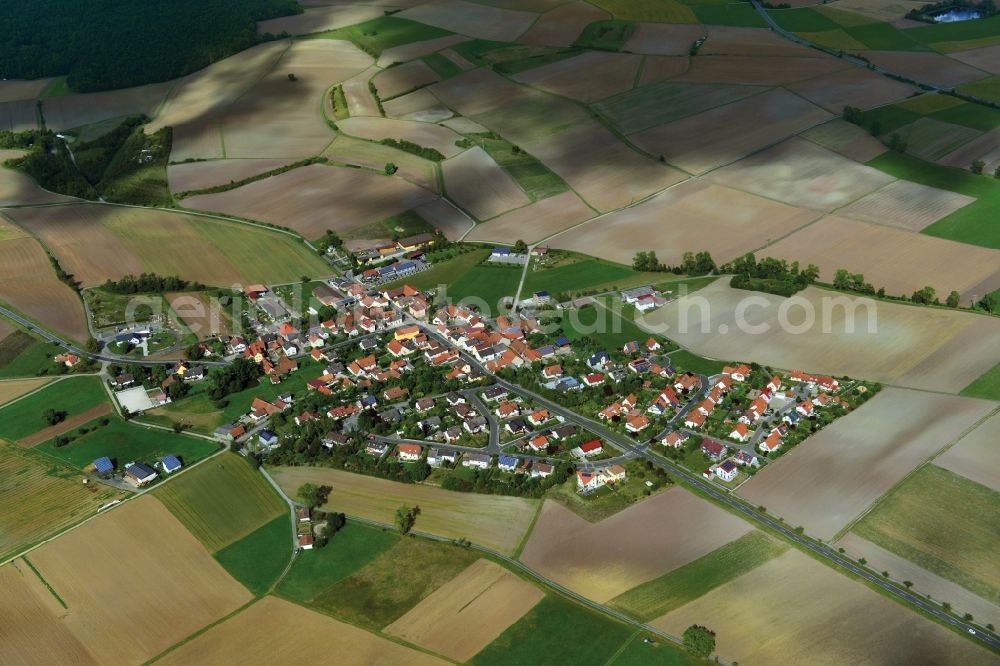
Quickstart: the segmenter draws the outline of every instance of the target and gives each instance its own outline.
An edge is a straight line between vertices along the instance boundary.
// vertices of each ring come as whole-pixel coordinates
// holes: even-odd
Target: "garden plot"
[[[344,81],[368,68],[371,62],[370,57],[349,42],[332,40],[306,40],[293,43],[281,57],[276,66],[241,97],[238,104],[232,105],[221,120],[220,127],[224,137],[226,157],[285,157],[302,158],[317,154],[332,139],[332,133],[323,116],[322,104],[331,84]],[[289,73],[296,77],[294,81],[288,80]]]
[[[983,423],[940,456],[933,460],[934,464],[1000,492],[1000,446],[996,435],[1000,430],[1000,413]]]
[[[198,196],[185,200],[185,206],[259,220],[287,227],[310,239],[320,238],[327,229],[344,232],[387,218],[417,206],[433,198],[432,193],[405,180],[366,170],[318,165],[311,165],[225,192]],[[338,211],[336,216],[329,215],[332,210]]]
[[[634,53],[679,56],[687,55],[694,42],[706,35],[706,28],[700,25],[684,24],[650,23],[637,23],[631,37],[626,41],[624,50]]]
[[[913,94],[917,89],[911,85],[896,81],[876,73],[855,67],[850,67],[838,71],[788,85],[788,89],[804,97],[815,104],[835,114],[841,113],[846,104],[863,110],[900,100]]]
[[[395,63],[407,62],[441,50],[462,42],[468,41],[468,38],[461,35],[448,35],[443,37],[406,44],[384,50],[377,61],[377,65],[382,68],[386,68]]]
[[[915,80],[925,81],[934,85],[945,86],[954,86],[988,77],[987,73],[938,53],[909,51],[905,52],[887,51],[869,51],[864,54],[870,61],[887,70]]]
[[[167,170],[170,189],[173,193],[212,188],[225,185],[277,169],[288,164],[288,160],[278,159],[222,159],[201,161],[169,165]]]
[[[466,238],[471,241],[484,240],[507,243],[512,239],[521,239],[529,243],[533,243],[595,216],[595,212],[590,208],[573,192],[564,192],[494,218],[487,223],[478,225]]]
[[[811,372],[841,376],[845,375],[919,389],[958,393],[996,363],[996,350],[1000,344],[1000,320],[970,313],[883,302],[878,302],[873,312],[865,308],[866,299],[812,287],[796,294],[816,312],[816,324],[803,327],[803,307],[792,307],[786,319],[796,327],[781,326],[777,312],[786,299],[778,296],[734,289],[721,279],[687,297],[683,297],[643,317],[640,323],[648,331],[668,336],[699,355],[717,359],[742,359],[785,369],[807,369]],[[756,299],[743,315],[748,325],[766,324],[766,335],[736,324],[736,309],[750,295]],[[868,333],[869,313],[875,318],[876,331]],[[848,314],[854,307],[854,318]]]
[[[514,75],[515,80],[558,95],[589,103],[632,88],[641,59],[639,55],[601,52],[590,52],[577,56],[561,60]],[[585,71],[587,76],[580,76]]]
[[[906,141],[908,153],[925,160],[932,161],[954,152],[980,135],[977,130],[927,117],[923,117],[914,122],[899,128],[895,133]]]
[[[56,131],[80,127],[105,120],[131,115],[144,114],[150,117],[155,116],[176,82],[161,83],[110,91],[50,97],[44,98],[42,107],[46,126]]]
[[[463,137],[457,133],[442,126],[427,123],[386,118],[349,118],[338,123],[338,127],[347,134],[376,142],[387,138],[414,143],[425,148],[433,148],[447,157],[456,155],[463,150],[454,143]]]
[[[794,548],[694,601],[650,623],[658,628],[679,636],[691,624],[706,625],[717,633],[717,652],[741,663],[804,663],[835,666],[847,662],[868,666],[893,662],[928,664],[956,663],[985,665],[995,660],[991,653],[952,631],[930,621],[863,585],[814,560]]]
[[[748,523],[679,487],[675,487],[649,498],[597,523],[590,523],[556,502],[546,501],[519,559],[529,567],[586,598],[603,603],[636,586],[653,579],[708,553],[750,531]]]
[[[972,197],[899,179],[840,210],[838,214],[868,222],[890,225],[911,231],[919,231],[976,200]]]
[[[983,173],[994,173],[997,167],[1000,167],[1000,127],[983,134],[937,160],[941,164],[963,168],[968,168],[974,160],[981,159],[985,164]]]
[[[334,141],[324,152],[324,156],[339,163],[358,166],[375,171],[384,172],[385,164],[392,162],[398,169],[394,174],[432,192],[438,192],[437,178],[434,163],[416,155],[388,146],[358,139],[341,134]]]
[[[416,207],[417,213],[437,230],[450,240],[458,240],[463,237],[465,233],[475,226],[475,222],[450,202],[444,199],[435,199]]]
[[[738,494],[754,504],[764,506],[791,525],[804,527],[807,534],[826,540],[831,539],[888,490],[936,452],[953,442],[978,421],[995,409],[997,404],[982,400],[903,389],[887,388],[869,402],[813,435],[788,454],[771,463],[740,488]]]
[[[762,246],[770,239],[786,235],[816,219],[820,213],[790,206],[703,181],[692,180],[672,188],[636,206],[614,212],[552,239],[552,246],[593,255],[626,265],[630,264],[636,252],[654,250],[659,260],[669,265],[679,264],[684,252],[707,250],[721,264]]]
[[[949,57],[962,62],[973,67],[987,71],[993,74],[1000,75],[1000,44],[996,45],[962,51],[949,54]]]
[[[441,80],[439,76],[423,60],[415,60],[385,70],[375,76],[372,80],[376,87],[380,97],[384,101]]]
[[[286,33],[290,35],[300,35],[331,30],[364,22],[384,15],[384,9],[380,6],[356,4],[358,5],[336,5],[324,7],[311,8],[301,13],[257,22],[257,32],[261,34],[269,33],[275,35]]]
[[[801,133],[800,136],[851,159],[858,162],[866,163],[884,153],[888,150],[887,146],[860,127],[837,118]]]
[[[41,188],[33,178],[24,172],[2,166],[6,160],[23,156],[26,152],[17,150],[0,149],[0,206],[50,203],[62,201],[73,201],[71,197],[53,193]]]
[[[534,45],[569,46],[579,37],[585,27],[593,22],[605,20],[611,18],[608,13],[582,0],[573,0],[542,14],[532,26],[518,41],[525,44]]]
[[[689,60],[686,56],[647,56],[643,64],[638,84],[642,86],[673,78],[687,71],[690,65]]]
[[[893,177],[871,167],[867,167],[798,137],[793,137],[773,147],[747,157],[735,163],[712,172],[706,178],[713,182],[793,205],[829,212],[848,204],[894,181]]]
[[[537,18],[537,13],[505,9],[458,0],[433,0],[401,12],[397,16],[441,28],[472,37],[489,40],[510,42],[515,40],[528,29]]]
[[[481,148],[477,146],[466,151],[461,154],[446,161],[443,166],[445,185],[449,197],[474,217],[480,220],[490,219],[507,211],[527,205],[531,201],[512,178]]]
[[[494,563],[481,558],[432,593],[401,617],[383,630],[387,633],[460,662],[468,661],[535,606],[544,596],[542,590]]]
[[[453,116],[452,111],[445,106],[431,93],[424,88],[383,103],[387,116],[398,119],[434,123],[448,119]]]
[[[782,89],[776,89],[737,102],[635,134],[630,137],[636,144],[655,155],[663,155],[668,162],[693,173],[702,173],[710,169],[732,161],[831,118],[829,113]]]
[[[831,58],[809,57],[749,56],[701,55],[691,59],[691,68],[677,79],[695,82],[770,85],[785,85],[838,71],[845,68],[844,62]]]

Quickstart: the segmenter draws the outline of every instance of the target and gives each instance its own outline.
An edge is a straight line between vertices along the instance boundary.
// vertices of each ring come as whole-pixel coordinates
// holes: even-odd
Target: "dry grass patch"
[[[760,254],[819,266],[823,279],[831,280],[838,269],[844,268],[854,273],[862,273],[866,281],[892,295],[908,295],[928,285],[935,288],[939,297],[944,298],[954,289],[964,298],[976,294],[981,295],[1000,287],[1000,251],[973,246],[887,226],[836,216],[830,216],[770,246]],[[876,192],[872,201],[859,206],[859,210],[879,211],[881,203]],[[882,221],[893,219],[887,216]]]
[[[462,149],[456,146],[455,142],[463,137],[452,130],[430,123],[384,118],[349,118],[338,123],[338,127],[346,134],[376,142],[386,138],[411,142],[423,147],[435,149],[447,157],[457,155]]]
[[[535,13],[501,8],[458,0],[432,0],[418,6],[401,12],[397,16],[465,35],[482,39],[509,42],[514,41],[529,28],[539,15]]]
[[[443,168],[446,189],[449,197],[474,217],[481,220],[490,219],[507,211],[527,205],[531,202],[514,180],[483,150],[477,146],[445,162]]]
[[[452,111],[442,104],[432,93],[425,89],[421,89],[385,102],[383,107],[388,117],[406,120],[434,123],[450,118],[454,115]]]
[[[140,497],[34,551],[30,559],[68,607],[62,622],[100,663],[142,663],[206,625],[231,612],[250,600],[250,594],[227,573],[162,505],[152,497]]]
[[[965,436],[940,456],[933,460],[934,464],[970,479],[975,482],[1000,492],[1000,452],[997,445],[997,434],[1000,430],[1000,414],[996,414]]]
[[[17,379],[0,381],[0,405],[4,404],[24,395],[40,388],[51,380],[48,378],[32,378],[30,379]],[[7,336],[0,334],[0,340]]]
[[[672,488],[643,501],[597,523],[589,523],[558,503],[546,501],[521,555],[521,561],[549,578],[590,599],[602,603],[708,553],[751,530],[749,524],[681,488]]]
[[[334,141],[324,152],[324,156],[339,163],[357,166],[376,171],[383,171],[385,164],[391,162],[397,166],[396,176],[407,180],[421,187],[436,193],[438,189],[436,170],[433,163],[416,155],[389,146],[358,139],[341,134]]]
[[[605,20],[611,18],[610,14],[582,0],[572,0],[553,9],[541,15],[526,33],[520,37],[519,42],[531,45],[569,46],[574,43],[586,26],[593,22]]]
[[[262,33],[299,35],[332,30],[342,27],[350,26],[383,16],[385,11],[381,6],[367,5],[331,5],[333,6],[311,8],[300,14],[275,18],[257,22],[257,32]]]
[[[220,159],[168,165],[168,177],[170,189],[173,193],[206,189],[235,182],[279,168],[288,164],[288,160],[280,159]]]
[[[865,163],[886,152],[888,148],[880,141],[858,126],[837,118],[805,131],[800,136],[858,162]]]
[[[978,80],[987,77],[987,73],[938,53],[921,52],[870,51],[865,54],[870,61],[887,70],[910,78],[942,86],[953,86]]]
[[[765,506],[791,525],[804,526],[807,534],[826,540],[831,539],[888,490],[934,453],[955,440],[967,429],[995,408],[995,403],[975,399],[888,387],[868,403],[812,436],[790,453],[773,462],[739,489],[738,494],[754,504]]]
[[[307,482],[330,485],[334,488],[327,505],[332,510],[387,523],[393,523],[395,513],[400,505],[420,505],[421,512],[416,529],[450,538],[464,538],[508,554],[515,551],[533,518],[538,501],[511,497],[479,495],[447,491],[430,486],[406,484],[324,468],[279,467],[270,470],[273,477],[287,494],[294,495],[302,484]]]
[[[782,89],[776,89],[731,104],[632,135],[631,139],[641,147],[653,154],[663,155],[667,161],[693,173],[702,173],[710,169],[730,162],[830,118],[829,113]]]
[[[778,145],[755,154],[713,172],[707,176],[707,180],[793,205],[830,212],[854,201],[894,181],[894,178],[874,168],[867,167],[798,137],[792,137]]]
[[[679,264],[685,251],[709,250],[717,262],[723,263],[761,246],[770,238],[776,238],[790,233],[817,218],[818,213],[780,203],[704,181],[691,180],[670,189],[637,206],[614,212],[553,239],[552,246],[595,255],[628,266],[637,251],[655,250],[659,259],[668,264]]]
[[[691,68],[677,80],[707,83],[722,83],[772,85],[785,85],[838,71],[844,69],[845,65],[837,59],[814,57],[748,56],[700,55],[691,59]]]
[[[289,227],[307,238],[319,238],[328,229],[345,232],[386,218],[417,206],[431,199],[433,194],[400,178],[390,177],[367,170],[311,165],[222,193],[199,196],[184,200],[187,207],[220,212],[240,217],[253,218]],[[329,215],[330,210],[337,210],[335,218]]]
[[[441,664],[445,661],[400,645],[350,625],[276,597],[266,597],[245,610],[164,656],[160,663],[182,665],[197,663],[256,663],[265,658],[277,663],[299,663],[321,661],[336,653],[338,662],[350,666],[366,666],[370,664]]]
[[[911,182],[899,180],[890,184],[840,210],[839,214],[865,221],[889,225],[913,231],[919,231],[976,200],[972,197]]]
[[[408,612],[384,629],[385,632],[461,662],[468,661],[535,606],[545,596],[541,590],[498,565],[480,558],[456,577],[433,592]]]
[[[18,170],[4,167],[3,164],[6,160],[23,156],[25,151],[0,149],[0,206],[37,204],[64,201],[73,201],[70,197],[49,192],[40,187],[32,177]]]
[[[700,25],[684,24],[650,23],[637,23],[631,37],[626,41],[624,49],[635,53],[676,56],[687,55],[694,41],[706,35],[706,28]]]
[[[589,52],[581,55],[559,61],[514,75],[513,79],[549,92],[588,103],[631,89],[641,60],[641,56],[630,54],[599,52]],[[586,76],[581,76],[581,72],[586,72]]]
[[[401,95],[416,88],[425,86],[440,80],[439,76],[423,60],[414,60],[385,70],[375,76],[372,80],[378,90],[380,97],[384,100]]]
[[[503,242],[508,242],[512,239],[521,239],[529,243],[533,243],[581,222],[595,216],[595,212],[590,208],[573,192],[564,192],[497,217],[484,224],[478,225],[466,239],[472,241],[481,240]]]
[[[815,104],[835,114],[841,114],[845,105],[866,109],[890,103],[907,97],[917,90],[911,85],[896,81],[876,73],[855,67],[848,68],[789,85],[788,89],[804,97]]]
[[[1000,343],[1000,320],[975,314],[884,302],[876,304],[877,330],[869,334],[865,299],[811,287],[796,295],[807,300],[817,315],[817,324],[800,333],[780,325],[777,311],[786,298],[730,288],[725,280],[718,280],[689,297],[684,297],[645,316],[641,323],[648,329],[668,335],[696,353],[710,358],[753,360],[765,365],[841,376],[846,375],[925,390],[958,393],[996,362],[995,350]],[[747,333],[736,325],[735,310],[748,295],[763,299],[767,306],[748,308],[745,318],[749,325],[767,324],[767,335]],[[828,333],[820,333],[824,298],[834,298],[845,306],[828,307]],[[801,309],[793,308],[787,320],[798,326],[802,321]],[[849,318],[845,308],[856,308],[855,317]],[[700,326],[703,313],[709,318],[704,329]],[[710,304],[706,310],[700,305],[702,297]],[[854,319],[854,329],[848,329],[849,320]],[[688,324],[682,326],[682,317],[687,317]],[[726,333],[718,332],[724,324]]]
[[[170,306],[184,325],[198,336],[201,341],[216,336],[227,337],[232,334],[229,317],[224,308],[217,301],[202,293],[196,292],[183,292],[164,295]]]
[[[929,664],[945,663],[986,664],[995,660],[990,653],[951,631],[923,618],[872,590],[815,561],[797,550],[791,550],[691,603],[652,622],[654,626],[679,636],[691,624],[706,625],[717,633],[717,652],[742,663],[879,664],[894,662]]]

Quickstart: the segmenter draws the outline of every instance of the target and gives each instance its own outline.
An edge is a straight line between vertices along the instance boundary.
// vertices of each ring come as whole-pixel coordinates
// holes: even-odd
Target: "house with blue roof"
[[[568,338],[563,335],[555,340],[554,344],[559,347],[570,347],[570,342]]]
[[[587,361],[587,365],[594,370],[600,370],[605,368],[609,361],[610,357],[607,351],[600,351],[589,357]]]
[[[498,460],[498,467],[501,471],[512,472],[517,468],[518,460],[514,456],[506,455],[501,455]]]
[[[158,475],[153,468],[143,463],[139,463],[133,462],[125,466],[125,478],[138,487],[146,485],[156,479]]]
[[[496,257],[504,257],[508,256],[511,252],[510,248],[499,247],[497,248],[493,248],[492,253],[491,251],[491,256]]]
[[[278,436],[274,433],[266,429],[259,432],[258,439],[260,444],[270,449],[277,447],[278,443]]]
[[[113,472],[114,466],[111,460],[107,457],[102,457],[95,460],[93,463],[96,473],[103,476]]]
[[[182,465],[181,461],[175,455],[166,455],[161,460],[161,464],[164,471],[169,474],[181,469]]]

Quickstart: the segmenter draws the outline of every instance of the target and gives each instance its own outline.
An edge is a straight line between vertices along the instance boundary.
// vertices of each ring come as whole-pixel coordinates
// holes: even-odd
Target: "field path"
[[[105,402],[82,413],[69,417],[57,424],[46,428],[16,442],[20,446],[29,448],[60,435],[99,417],[111,413],[112,409],[109,403]]]

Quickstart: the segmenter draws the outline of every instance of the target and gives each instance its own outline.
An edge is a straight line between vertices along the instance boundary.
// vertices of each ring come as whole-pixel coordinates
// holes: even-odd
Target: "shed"
[[[181,461],[175,455],[167,455],[162,458],[161,462],[163,469],[166,473],[171,473],[178,470],[182,467]]]
[[[95,460],[93,463],[96,473],[103,475],[112,472],[114,469],[114,465],[108,457],[102,457]]]

